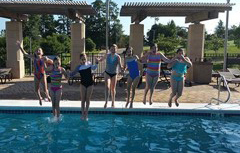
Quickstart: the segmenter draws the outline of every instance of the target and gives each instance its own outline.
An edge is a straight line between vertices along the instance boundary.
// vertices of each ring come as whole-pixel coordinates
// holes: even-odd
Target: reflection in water
[[[50,114],[34,114],[10,115],[0,114],[0,142],[1,152],[72,152],[132,152],[238,152],[240,148],[239,142],[240,138],[240,133],[239,118],[220,118],[173,116],[140,116],[128,115],[124,116],[108,115],[89,115],[89,121],[82,121],[78,114],[66,114],[62,116],[60,121],[56,121],[48,116]]]

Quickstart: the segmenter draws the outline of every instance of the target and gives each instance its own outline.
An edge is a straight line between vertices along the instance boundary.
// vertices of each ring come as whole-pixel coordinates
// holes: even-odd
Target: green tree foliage
[[[40,32],[40,34],[43,38],[47,38],[45,37],[50,36],[57,32],[56,28],[57,24],[57,23],[54,19],[53,15],[41,15],[40,20],[40,28],[39,26],[40,30],[39,28]]]
[[[90,52],[94,50],[95,50],[96,46],[96,45],[92,40],[91,38],[87,38],[85,42],[86,44],[86,51]]]
[[[7,58],[6,51],[6,37],[4,36],[2,37],[0,37],[0,67],[6,67],[6,62]]]
[[[65,35],[53,34],[52,36],[48,36],[44,39],[41,40],[40,45],[43,50],[45,55],[58,55],[62,53],[69,53],[70,51],[70,39],[69,37]]]
[[[240,47],[240,25],[237,27],[236,28],[234,32],[234,43],[239,49]]]
[[[121,35],[121,36],[118,42],[117,43],[117,44],[119,48],[123,48],[127,46],[128,46],[129,42],[129,36],[127,35]]]
[[[220,38],[224,38],[225,36],[225,28],[223,24],[223,22],[221,19],[218,23],[218,25],[215,29],[215,32],[216,36]]]
[[[224,46],[224,39],[220,38],[215,35],[211,35],[209,39],[205,41],[205,48],[208,49],[216,51],[215,52],[216,54],[217,52],[220,48]]]
[[[96,10],[97,14],[96,16],[87,16],[85,21],[87,26],[86,27],[86,37],[88,37],[92,39],[96,44],[96,48],[100,50],[102,46],[105,46],[105,42],[106,22],[106,3],[101,0],[96,0],[96,1],[92,3],[93,8]],[[117,43],[117,41],[119,41],[123,32],[122,29],[122,24],[121,26],[119,19],[118,21],[119,9],[116,3],[112,1],[110,2],[109,11],[109,15],[110,20],[109,31],[110,32],[109,43]]]
[[[159,50],[164,51],[164,54],[167,54],[165,55],[169,54],[169,53],[177,48],[180,42],[180,40],[175,37],[164,37],[164,35],[159,35],[157,40],[156,41],[156,42],[158,46]]]
[[[56,27],[57,33],[61,34],[65,34],[70,36],[70,25],[72,24],[72,20],[68,18],[68,17],[64,15],[60,15],[59,17],[58,15],[57,25]]]
[[[165,37],[181,37],[183,39],[187,39],[187,32],[186,28],[184,28],[176,26],[175,22],[173,20],[171,21],[166,25],[160,24],[162,23],[156,24],[154,24],[151,28],[151,30],[147,32],[148,42],[150,43],[157,42],[154,40],[158,39],[158,36],[163,35]]]
[[[39,34],[40,36],[40,17],[42,16],[38,15],[30,15],[28,19],[28,21],[23,21],[23,37],[31,37],[33,38],[38,36]]]

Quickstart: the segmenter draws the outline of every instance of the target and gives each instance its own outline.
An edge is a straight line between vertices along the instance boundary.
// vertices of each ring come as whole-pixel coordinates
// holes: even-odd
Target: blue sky
[[[198,2],[217,3],[226,3],[227,0],[149,0],[128,0],[130,1],[124,0],[114,0],[118,5],[119,9],[126,2]],[[239,26],[240,22],[240,17],[239,19],[240,11],[240,0],[230,0],[230,3],[235,3],[235,5],[232,10],[229,15],[229,28],[233,25]],[[208,33],[213,33],[215,28],[217,25],[220,19],[224,22],[224,26],[225,25],[226,17],[226,13],[220,13],[218,19],[215,19],[202,22],[201,23],[205,24],[206,29]],[[180,26],[186,27],[190,24],[185,24],[185,18],[183,17],[159,17],[159,19],[158,23],[166,24],[173,19],[177,26]],[[123,25],[123,29],[125,34],[129,34],[130,30],[131,18],[129,17],[120,17],[121,24]],[[151,27],[154,23],[154,18],[147,17],[143,22],[142,20],[141,24],[144,24],[144,33],[148,33],[147,32]],[[9,21],[6,19],[0,17],[0,30],[5,29],[5,21]],[[95,1],[96,0],[87,0],[85,1],[89,4]]]

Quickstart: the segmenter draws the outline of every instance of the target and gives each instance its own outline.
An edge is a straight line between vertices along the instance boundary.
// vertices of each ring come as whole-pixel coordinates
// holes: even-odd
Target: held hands
[[[100,58],[95,58],[95,64],[98,64],[100,62]]]
[[[21,47],[21,42],[19,41],[17,41],[16,44],[20,49]]]

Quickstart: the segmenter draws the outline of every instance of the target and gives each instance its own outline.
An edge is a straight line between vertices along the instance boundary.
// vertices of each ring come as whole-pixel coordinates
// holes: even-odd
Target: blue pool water
[[[127,152],[131,153],[162,152],[240,152],[240,125],[238,117],[217,118],[203,117],[173,116],[159,116],[109,115],[90,115],[88,122],[80,120],[80,115],[76,114],[64,114],[60,123],[52,122],[51,114],[0,114],[0,152],[25,153],[29,152],[34,153],[62,153],[69,152],[73,153],[78,152],[115,152],[113,153]]]

